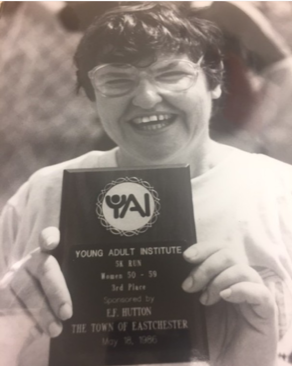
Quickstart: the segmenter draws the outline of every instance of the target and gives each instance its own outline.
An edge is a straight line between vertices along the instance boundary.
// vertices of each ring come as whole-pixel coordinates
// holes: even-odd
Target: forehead
[[[126,64],[134,66],[140,69],[143,69],[151,67],[158,63],[163,62],[167,64],[169,63],[171,67],[171,65],[172,61],[177,60],[182,60],[189,61],[193,62],[188,55],[184,54],[159,54],[161,55],[141,58],[138,60],[114,60],[112,59],[111,61],[102,63],[94,67],[96,68],[93,69],[99,68],[106,65],[113,65],[117,64],[121,65]]]

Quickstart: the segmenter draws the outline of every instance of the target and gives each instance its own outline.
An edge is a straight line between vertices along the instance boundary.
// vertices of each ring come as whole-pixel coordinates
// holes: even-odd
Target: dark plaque
[[[73,317],[65,322],[62,334],[51,341],[50,358],[50,366],[84,366],[141,364],[187,362],[193,360],[204,360],[208,358],[208,350],[203,306],[199,303],[199,294],[186,294],[180,286],[193,267],[184,260],[182,254],[185,249],[196,242],[189,169],[183,165],[169,168],[122,170],[118,169],[70,170],[64,173],[60,228],[61,232],[61,242],[55,254],[62,267],[73,302]]]

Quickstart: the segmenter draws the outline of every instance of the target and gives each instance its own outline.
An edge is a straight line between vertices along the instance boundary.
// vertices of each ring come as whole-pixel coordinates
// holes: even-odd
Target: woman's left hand
[[[225,334],[226,341],[222,343],[220,352],[210,357],[213,365],[220,366],[272,366],[276,365],[277,342],[276,305],[270,292],[263,282],[260,276],[253,268],[249,266],[246,260],[221,243],[202,242],[192,246],[184,252],[184,258],[195,266],[190,275],[184,282],[182,286],[185,291],[190,292],[204,291],[199,300],[206,306],[214,305],[222,299],[233,304],[236,312],[236,326],[229,329],[225,328],[226,332],[234,334]],[[222,323],[225,319],[220,319]]]

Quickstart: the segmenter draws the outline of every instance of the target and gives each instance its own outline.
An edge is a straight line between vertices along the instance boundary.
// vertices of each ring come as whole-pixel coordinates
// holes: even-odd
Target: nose
[[[135,94],[132,101],[133,105],[145,109],[150,109],[162,101],[162,97],[161,96],[158,92],[157,88],[151,81],[144,79],[145,80],[140,80],[139,84],[135,90]]]

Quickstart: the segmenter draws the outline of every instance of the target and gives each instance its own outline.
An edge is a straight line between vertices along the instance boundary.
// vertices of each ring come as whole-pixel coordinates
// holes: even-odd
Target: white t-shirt
[[[292,259],[292,167],[262,155],[251,154],[231,148],[229,155],[213,168],[191,181],[192,187],[195,222],[198,241],[211,242],[218,241],[240,254],[252,266],[258,271],[274,295],[278,308],[280,333],[281,337],[288,327],[292,310],[291,299]],[[102,167],[117,167],[116,149],[107,152],[91,152],[78,158],[50,167],[42,169],[32,176],[9,201],[2,212],[0,224],[0,244],[1,248],[0,271],[3,275],[11,265],[39,246],[39,233],[48,226],[59,226],[59,217],[63,169],[97,168]],[[16,354],[17,345],[20,347],[31,323],[23,314],[0,317],[0,329],[6,329],[5,335],[0,333],[0,354],[7,354],[5,366],[17,365],[17,361],[22,366],[46,366],[47,362],[49,339],[44,336],[20,353]],[[220,348],[222,340],[222,318],[225,314],[226,307],[220,303],[209,308],[207,321],[210,349]]]

